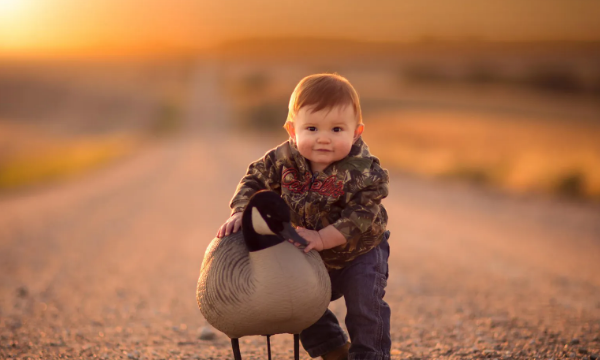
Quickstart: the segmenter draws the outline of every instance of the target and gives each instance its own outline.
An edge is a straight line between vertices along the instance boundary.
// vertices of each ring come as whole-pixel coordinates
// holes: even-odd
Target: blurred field
[[[521,193],[548,193],[600,200],[600,123],[556,121],[542,121],[528,117],[514,115],[458,113],[448,112],[397,111],[375,115],[368,124],[364,136],[374,153],[378,155],[387,166],[407,172],[430,177],[464,180],[478,184],[487,185]]]
[[[0,123],[0,142],[2,149],[0,156],[0,191],[6,191],[36,184],[45,183],[73,177],[104,165],[129,154],[140,145],[141,140],[136,138],[131,134],[83,136],[76,137],[72,136],[64,137],[49,134],[34,128],[15,124]]]
[[[384,166],[420,176],[458,180],[519,193],[549,194],[596,200],[600,198],[600,150],[595,139],[600,138],[600,45],[596,43],[534,43],[530,44],[442,43],[392,44],[326,39],[291,39],[255,40],[251,39],[220,45],[205,53],[179,54],[152,59],[131,59],[4,62],[0,71],[0,191],[66,177],[117,159],[128,153],[140,143],[137,139],[162,137],[167,134],[210,131],[219,128],[228,133],[261,134],[286,139],[281,127],[286,118],[289,95],[298,81],[309,73],[336,72],[350,79],[360,94],[367,130],[364,135],[376,155],[383,159]]]
[[[177,104],[181,97],[177,87],[181,82],[173,71],[181,69],[173,64],[157,66],[151,62],[136,63],[121,60],[108,62],[46,61],[5,62],[0,69],[0,194],[47,183],[60,181],[84,174],[123,158],[153,141],[176,133],[181,127]]]

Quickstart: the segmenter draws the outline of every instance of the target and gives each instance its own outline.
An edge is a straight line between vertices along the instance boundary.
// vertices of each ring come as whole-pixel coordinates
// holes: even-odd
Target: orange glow
[[[0,0],[0,51],[14,49],[18,49],[19,47],[26,46],[30,37],[28,28],[30,24],[29,23],[33,20],[32,16],[33,14],[31,1],[25,0]]]
[[[460,40],[475,39],[501,41],[542,40],[600,40],[600,3],[592,1],[566,0],[533,0],[526,2],[515,0],[450,0],[436,3],[434,7],[415,0],[410,1],[382,0],[375,6],[367,6],[365,2],[358,0],[324,2],[309,0],[301,3],[291,2],[225,0],[217,2],[177,0],[167,3],[156,0],[107,0],[90,2],[75,0],[0,0],[0,55],[52,53],[130,53],[167,52],[179,49],[195,50],[227,40],[249,37],[279,37],[294,36],[350,38],[373,41],[413,41],[425,39]]]

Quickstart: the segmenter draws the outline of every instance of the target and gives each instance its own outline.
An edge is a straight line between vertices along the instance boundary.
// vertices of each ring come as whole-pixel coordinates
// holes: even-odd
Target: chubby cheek
[[[297,136],[296,139],[296,143],[298,147],[299,153],[305,157],[308,157],[311,153],[313,142],[306,138]]]
[[[339,141],[336,145],[336,154],[343,157],[347,156],[349,154],[352,147],[352,142],[350,141]]]

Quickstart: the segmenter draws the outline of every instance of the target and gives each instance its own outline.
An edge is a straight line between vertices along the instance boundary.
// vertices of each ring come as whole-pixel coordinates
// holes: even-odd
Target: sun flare
[[[32,32],[32,24],[34,24],[35,10],[33,6],[34,3],[30,0],[0,0],[0,33],[1,35],[0,50],[20,49],[25,48],[30,45],[33,37]]]
[[[3,19],[9,18],[13,16],[22,14],[26,9],[29,5],[27,0],[0,0],[0,17]]]

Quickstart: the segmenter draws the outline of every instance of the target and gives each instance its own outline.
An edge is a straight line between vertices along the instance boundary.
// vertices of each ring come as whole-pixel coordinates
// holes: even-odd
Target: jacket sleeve
[[[347,241],[346,245],[344,245],[344,252],[352,252],[369,250],[377,245],[381,236],[386,229],[387,221],[387,214],[382,214],[381,200],[388,196],[388,191],[389,177],[386,170],[379,168],[377,172],[368,175],[360,181],[361,185],[354,193],[348,202],[341,214],[341,218],[332,224],[334,227],[343,234]]]
[[[250,164],[246,173],[239,183],[230,203],[231,215],[244,210],[249,201],[250,197],[259,190],[271,190],[280,193],[280,175],[276,163],[275,150],[271,150],[265,154],[263,158],[257,160]]]

